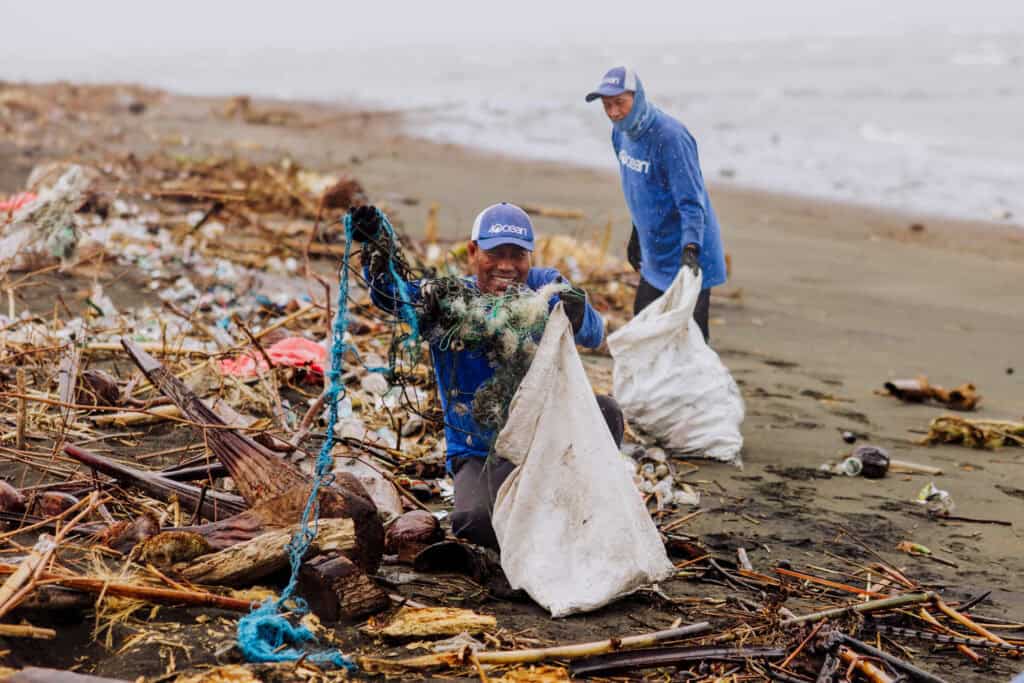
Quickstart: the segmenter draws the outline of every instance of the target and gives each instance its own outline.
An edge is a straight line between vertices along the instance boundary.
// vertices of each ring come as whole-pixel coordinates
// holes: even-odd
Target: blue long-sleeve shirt
[[[612,143],[619,165],[624,196],[637,232],[641,250],[641,275],[653,286],[664,291],[671,285],[681,266],[683,247],[694,242],[700,247],[700,264],[703,276],[702,286],[707,289],[726,282],[724,253],[719,225],[702,177],[696,141],[684,125],[647,102],[641,82],[637,79],[633,108],[625,119],[613,125]]]
[[[484,353],[470,350],[454,351],[431,344],[430,350],[440,397],[445,416],[445,430],[448,464],[455,457],[487,457],[496,435],[493,431],[480,427],[472,417],[472,405],[476,391],[496,373]],[[575,338],[577,344],[590,348],[598,348],[604,339],[604,320],[590,304],[588,296],[583,323]],[[373,303],[383,310],[393,313],[395,306],[395,286],[389,274],[373,279],[370,292]],[[531,289],[536,290],[563,277],[554,268],[530,268],[525,284]],[[418,302],[421,282],[407,283],[411,302]],[[549,309],[553,308],[560,299],[555,295],[549,302]],[[465,278],[466,283],[476,288],[476,278]],[[371,282],[368,268],[364,265],[364,277]]]

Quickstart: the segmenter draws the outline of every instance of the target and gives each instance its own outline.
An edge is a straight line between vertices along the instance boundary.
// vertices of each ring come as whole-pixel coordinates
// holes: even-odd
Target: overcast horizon
[[[255,0],[244,5],[181,0],[173,5],[126,4],[107,0],[85,4],[68,0],[39,0],[33,4],[7,2],[1,8],[7,30],[0,48],[0,77],[10,77],[6,70],[29,59],[93,55],[144,54],[170,50],[247,49],[264,47],[268,49],[310,50],[450,44],[502,46],[494,40],[506,40],[506,44],[605,41],[616,44],[652,42],[775,38],[863,34],[878,35],[943,31],[959,33],[1024,31],[1024,4],[1017,0],[979,0],[968,5],[950,0],[833,0],[827,4],[805,0],[777,0],[770,4],[748,0],[726,0],[694,10],[679,2],[636,2],[624,11],[623,3],[603,0],[568,5],[534,0],[521,0],[514,5],[459,2],[423,4],[408,0],[355,6],[298,0],[286,4]]]

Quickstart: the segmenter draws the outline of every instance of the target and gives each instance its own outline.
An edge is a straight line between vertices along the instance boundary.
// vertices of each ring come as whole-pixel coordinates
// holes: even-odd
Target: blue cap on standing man
[[[634,70],[626,66],[617,66],[606,72],[595,89],[586,95],[586,101],[590,102],[598,98],[607,96],[612,98],[625,92],[635,92],[637,88],[637,77]]]

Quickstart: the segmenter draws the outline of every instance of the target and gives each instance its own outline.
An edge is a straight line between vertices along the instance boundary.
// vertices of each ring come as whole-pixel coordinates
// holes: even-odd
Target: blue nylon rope
[[[348,346],[344,340],[348,327],[349,264],[352,240],[351,217],[345,214],[343,221],[346,239],[337,300],[337,315],[332,327],[329,385],[324,399],[328,407],[328,422],[325,441],[317,457],[313,485],[301,518],[300,527],[286,546],[291,566],[289,581],[277,599],[270,598],[248,615],[240,619],[237,629],[237,644],[248,662],[281,662],[296,661],[305,656],[309,662],[354,670],[356,665],[336,649],[307,654],[301,649],[304,643],[315,644],[316,638],[309,629],[291,624],[282,613],[290,599],[295,606],[290,613],[298,618],[310,611],[304,599],[294,595],[302,561],[316,535],[319,518],[319,490],[334,481],[332,451],[335,444],[335,429],[338,417],[338,399],[344,388],[342,377],[343,358]],[[418,320],[406,284],[398,274],[392,257],[389,261],[389,270],[399,295],[399,317],[409,325],[411,332],[406,341],[407,348],[419,348]],[[392,245],[396,244],[393,227],[383,213],[379,212],[382,227],[392,239]],[[374,367],[374,372],[387,369]]]

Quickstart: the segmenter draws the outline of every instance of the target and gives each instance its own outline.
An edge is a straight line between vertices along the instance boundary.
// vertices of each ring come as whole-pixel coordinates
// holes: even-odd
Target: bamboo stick
[[[947,604],[939,597],[935,595],[934,600],[935,606],[945,614],[970,630],[992,642],[1010,646],[1008,642],[954,609]]]
[[[709,622],[702,622],[691,625],[639,635],[572,645],[509,651],[480,651],[474,654],[481,664],[501,665],[535,663],[552,659],[569,660],[625,649],[651,646],[661,642],[680,639],[704,633],[712,629]],[[360,665],[370,672],[392,668],[403,669],[425,669],[440,666],[458,666],[462,664],[459,653],[444,653],[394,661],[365,657],[360,658]]]
[[[27,624],[0,624],[0,637],[15,637],[41,639],[54,639],[58,633],[53,629],[37,627]]]
[[[779,625],[786,626],[804,623],[813,623],[826,618],[836,617],[852,613],[861,613],[889,609],[927,602],[936,598],[935,594],[931,592],[909,594],[840,607],[782,620]]]

